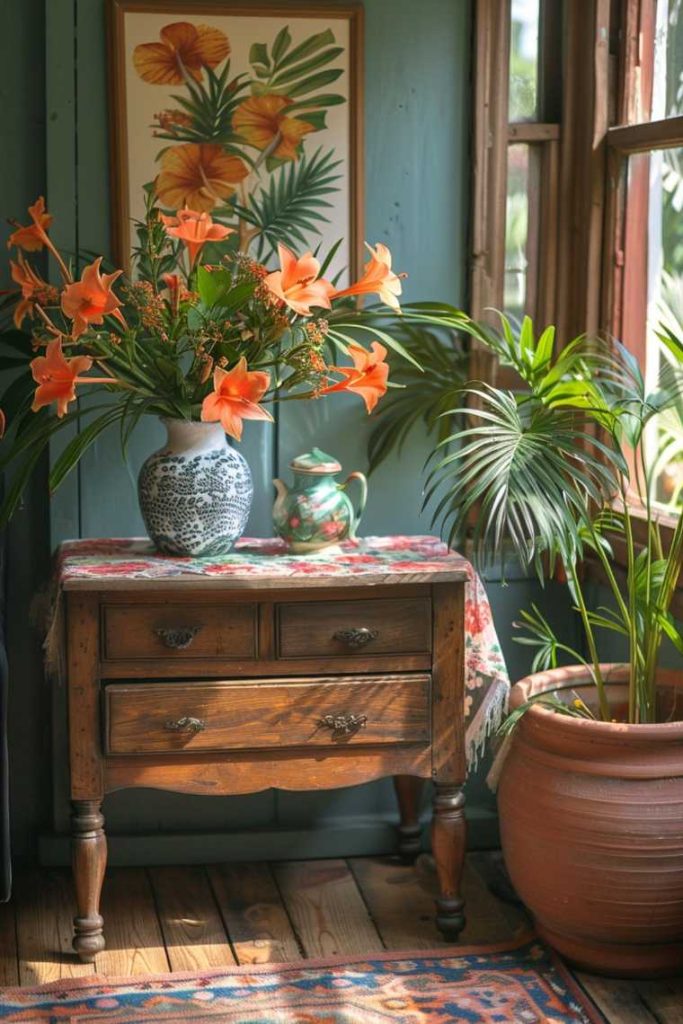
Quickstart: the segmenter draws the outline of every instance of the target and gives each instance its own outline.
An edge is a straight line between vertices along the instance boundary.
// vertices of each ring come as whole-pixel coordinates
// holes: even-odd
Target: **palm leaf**
[[[390,394],[378,407],[377,422],[369,438],[368,447],[370,471],[375,471],[393,451],[399,452],[413,429],[422,423],[428,435],[438,443],[444,440],[452,430],[452,419],[448,417],[448,411],[458,405],[466,367],[466,354],[457,337],[443,339],[436,330],[426,327],[418,328],[411,323],[402,323],[391,328],[391,333],[401,341],[403,346],[419,364],[422,370],[410,364],[398,363],[392,370],[392,380],[402,386],[401,390]]]
[[[331,150],[325,153],[319,148],[314,154],[283,166],[271,176],[268,185],[250,196],[249,206],[235,205],[237,216],[259,229],[258,259],[266,259],[277,250],[278,241],[295,247],[308,245],[309,234],[321,234],[321,226],[329,222],[323,211],[332,207],[326,197],[340,190],[336,184],[342,176],[337,169],[341,163]]]
[[[446,494],[434,514],[454,540],[466,525],[469,512],[478,503],[479,511],[472,533],[480,558],[486,550],[502,550],[509,539],[524,567],[535,563],[540,553],[562,554],[565,559],[580,549],[589,500],[604,506],[616,488],[615,466],[603,463],[604,455],[593,448],[594,440],[586,431],[583,418],[570,411],[550,410],[536,397],[519,403],[514,394],[483,385],[467,390],[477,397],[480,408],[467,410],[475,425],[458,431],[442,442],[441,447],[458,445],[457,450],[440,458],[429,476],[428,503],[438,491]]]

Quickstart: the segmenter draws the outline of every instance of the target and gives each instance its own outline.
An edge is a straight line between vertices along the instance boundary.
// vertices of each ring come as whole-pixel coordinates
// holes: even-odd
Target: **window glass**
[[[539,48],[539,14],[540,0],[511,0],[511,20],[509,86],[509,121],[514,122],[535,121],[538,117],[538,70]]]
[[[680,393],[681,366],[662,344],[658,336],[664,324],[683,342],[683,148],[675,148],[632,157],[634,167],[649,162],[649,198],[647,212],[647,302],[646,377],[649,390],[672,385],[675,365],[679,376],[679,396],[675,406],[654,419],[648,439],[650,459],[656,461],[656,471],[652,484],[653,497],[672,510],[679,509],[683,503],[683,398]]]
[[[643,112],[643,119],[657,120],[683,114],[683,0],[657,0],[654,30],[654,66],[652,72],[652,95],[650,109]]]
[[[505,246],[504,309],[507,315],[519,320],[527,313],[533,316],[536,299],[536,286],[538,271],[540,172],[540,154],[538,145],[518,144],[509,145],[508,156]]]

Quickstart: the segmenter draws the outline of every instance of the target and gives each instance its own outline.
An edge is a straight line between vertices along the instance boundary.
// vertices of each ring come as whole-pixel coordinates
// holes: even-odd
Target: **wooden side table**
[[[262,567],[258,575],[237,568],[228,575],[177,574],[163,579],[126,577],[126,572],[108,575],[63,576],[72,812],[73,866],[77,899],[74,946],[81,959],[90,962],[105,945],[99,902],[106,865],[106,841],[101,807],[104,794],[126,787],[149,787],[196,794],[247,794],[273,787],[292,790],[329,789],[394,776],[400,809],[400,849],[406,856],[419,852],[418,791],[424,778],[435,781],[432,841],[439,882],[436,923],[446,938],[455,940],[464,923],[460,884],[465,852],[464,781],[466,770],[464,735],[464,606],[468,564],[453,554],[439,562],[372,566],[346,575],[328,561],[291,577]]]

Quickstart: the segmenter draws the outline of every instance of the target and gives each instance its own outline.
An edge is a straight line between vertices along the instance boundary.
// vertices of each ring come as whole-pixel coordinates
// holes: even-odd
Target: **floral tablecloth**
[[[58,550],[56,561],[54,615],[47,641],[48,661],[58,646],[59,595],[65,586],[78,580],[163,580],[185,576],[279,578],[308,577],[337,579],[341,576],[375,576],[385,572],[408,575],[417,572],[441,572],[465,566],[468,573],[465,614],[467,753],[469,769],[476,767],[489,735],[496,729],[506,708],[509,681],[485,589],[473,568],[437,538],[428,536],[389,536],[364,538],[345,542],[337,548],[306,556],[289,554],[283,542],[278,539],[241,538],[231,553],[215,558],[186,558],[158,555],[147,538],[114,538],[66,541]]]

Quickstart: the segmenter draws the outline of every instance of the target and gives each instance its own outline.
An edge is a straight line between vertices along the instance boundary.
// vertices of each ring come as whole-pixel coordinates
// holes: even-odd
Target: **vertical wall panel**
[[[2,534],[3,553],[2,566],[4,637],[10,665],[9,705],[10,803],[14,857],[25,855],[30,849],[36,822],[49,812],[49,765],[35,753],[49,747],[49,716],[35,709],[50,707],[42,676],[41,636],[29,623],[27,611],[49,568],[49,543],[46,483],[48,459],[40,460],[15,517]],[[4,219],[13,216],[24,221],[27,206],[45,190],[44,30],[42,15],[42,0],[24,0],[20,3],[2,5],[2,39],[0,43],[0,252],[5,256],[0,267],[0,289],[15,287],[10,278],[5,241],[13,228]],[[0,372],[2,390],[8,385],[15,371]]]
[[[78,244],[78,226],[76,160],[76,73],[75,30],[76,0],[46,0],[45,11],[46,48],[45,55],[46,77],[46,188],[48,208],[56,217],[50,232],[57,246],[75,261]],[[56,544],[69,537],[78,536],[80,523],[79,471],[75,469],[52,499],[50,507],[52,542]],[[53,463],[78,430],[73,424],[55,435],[50,444],[50,456]],[[60,280],[56,269],[52,263],[51,274],[56,283]]]
[[[468,132],[469,118],[469,3],[446,0],[421,0],[419,7],[410,0],[369,0],[365,6],[366,239],[372,244],[382,241],[391,247],[394,268],[409,272],[403,288],[405,300],[438,299],[458,305],[464,302],[464,286],[469,176]],[[279,468],[286,476],[289,459],[316,444],[340,459],[346,472],[366,467],[366,441],[372,425],[358,396],[335,396],[314,402],[286,403],[281,412]],[[371,480],[370,497],[360,533],[429,532],[429,516],[420,516],[422,469],[429,450],[424,434],[416,428],[399,457],[392,457]]]

